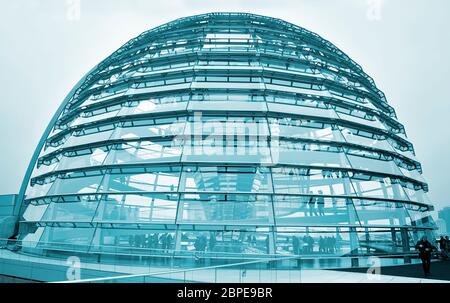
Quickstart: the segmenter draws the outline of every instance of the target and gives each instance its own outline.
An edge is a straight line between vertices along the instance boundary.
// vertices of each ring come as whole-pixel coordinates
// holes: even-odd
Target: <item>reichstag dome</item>
[[[74,252],[114,260],[141,260],[141,257],[186,259],[207,258],[230,260],[271,256],[336,256],[402,254],[413,251],[414,242],[423,235],[432,236],[435,225],[430,215],[433,206],[427,195],[428,188],[412,145],[385,96],[361,67],[335,46],[315,33],[279,19],[244,13],[210,13],[175,20],[145,32],[128,42],[86,74],[64,100],[44,134],[31,162],[21,192],[21,217],[19,237],[23,242],[22,250],[44,255],[69,255]]]

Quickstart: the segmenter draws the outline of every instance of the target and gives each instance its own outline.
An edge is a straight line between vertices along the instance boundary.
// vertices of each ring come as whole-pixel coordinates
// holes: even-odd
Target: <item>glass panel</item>
[[[40,221],[45,212],[48,206],[48,204],[41,205],[37,205],[29,204],[23,214],[23,219],[27,221]]]
[[[245,138],[234,141],[236,139],[227,140],[221,136],[217,137],[208,136],[205,140],[198,140],[194,139],[193,141],[188,140],[184,144],[182,160],[184,162],[208,162],[231,163],[261,163],[268,164],[272,163],[269,146],[268,147],[267,137],[259,138],[259,140]]]
[[[98,142],[106,141],[110,139],[114,131],[114,129],[110,129],[112,130],[103,131],[85,135],[75,136],[73,133],[63,145],[62,148],[66,148],[88,144]]]
[[[363,125],[374,127],[382,130],[386,130],[386,127],[375,117],[373,117],[374,121],[372,121],[365,119],[346,114],[338,112],[337,111],[338,118],[348,121],[357,123]]]
[[[366,147],[370,147],[384,150],[392,152],[396,152],[395,151],[386,139],[385,139],[380,136],[375,135],[367,131],[363,131],[355,129],[352,129],[340,126],[339,128],[348,143],[357,144]]]
[[[153,192],[157,191],[162,192],[175,192],[178,188],[179,176],[179,172],[170,172],[163,168],[159,172],[157,168],[152,168],[153,171],[145,173],[127,173],[127,170],[120,174],[120,170],[111,174],[106,175],[103,183],[102,190],[104,192],[134,192],[132,191],[140,192],[144,191],[149,192]]]
[[[235,117],[217,117],[199,116],[201,117],[194,116],[194,122],[189,122],[186,126],[184,133],[184,135],[191,135],[208,136],[212,135],[219,136],[257,136],[268,137],[270,133],[266,121],[256,118],[252,119],[251,117],[247,118]]]
[[[339,131],[333,129],[333,125],[318,122],[288,118],[278,118],[280,119],[273,118],[269,118],[271,132],[279,134],[280,137],[288,137],[300,139],[312,139],[329,141],[342,142],[346,141],[343,138],[343,137]]]
[[[212,101],[216,102],[217,101],[221,102],[226,101],[252,102],[257,102],[253,105],[257,105],[258,102],[264,103],[264,96],[255,92],[249,93],[233,91],[221,92],[223,91],[194,91],[192,95],[191,101]],[[252,78],[256,81],[259,81],[260,78]]]
[[[22,240],[22,250],[25,252],[31,250],[32,253],[34,248],[39,244],[40,237],[41,239],[43,232],[44,234],[45,227],[42,227],[30,226],[32,231],[31,231],[24,236]]]
[[[255,224],[273,224],[273,220],[271,200],[269,196],[239,195],[191,194],[186,194],[180,202],[179,211],[179,221],[185,223],[221,224],[232,224],[236,225]]]
[[[270,253],[270,237],[268,232],[230,231],[214,231],[208,232],[204,231],[179,231],[180,237],[179,249],[188,251],[209,252],[216,252],[236,254],[266,254]]]
[[[96,210],[99,202],[95,202],[83,200],[81,202],[69,203],[59,203],[51,202],[45,214],[42,219],[42,221],[72,222],[89,222],[91,221]]]
[[[344,153],[339,151],[337,147],[307,143],[285,141],[271,142],[271,150],[272,158],[274,163],[311,166],[338,167],[346,168],[350,167],[350,163],[348,162]]]
[[[389,254],[402,252],[403,248],[401,234],[400,230],[395,228],[389,229],[371,229],[367,228],[363,229],[358,229],[358,237],[360,245],[360,253],[369,254]]]
[[[380,160],[376,159],[366,158],[362,156],[347,155],[348,158],[351,164],[351,167],[355,169],[370,171],[371,172],[385,173],[396,175],[403,176],[400,170],[394,161],[386,160]]]
[[[58,166],[56,170],[60,170],[73,169],[94,166],[98,166],[102,165],[105,159],[108,154],[108,150],[105,148],[97,148],[93,150],[85,150],[86,154],[77,156],[64,156],[62,157]]]
[[[44,196],[46,195],[53,183],[48,183],[44,184],[34,184],[33,186],[29,185],[27,188],[26,193],[26,199],[30,199],[39,197]]]
[[[32,177],[33,178],[44,174],[53,172],[58,165],[58,161],[56,160],[57,161],[48,165],[44,164],[42,164],[38,167],[40,168],[36,168],[33,170]]]
[[[405,204],[405,206],[411,218],[412,222],[411,224],[414,226],[421,227],[428,227],[426,228],[434,227],[434,223],[435,224],[430,212],[427,207],[410,204]]]
[[[135,229],[115,229],[97,228],[92,244],[92,251],[111,252],[115,253],[147,255],[164,254],[173,249],[174,247],[175,232],[171,231],[159,230]]]
[[[274,201],[275,219],[277,226],[316,226],[339,225],[354,225],[359,223],[351,200],[338,198],[326,198],[318,196],[286,196],[274,195]]]
[[[206,89],[204,90],[211,89],[219,90],[222,89],[245,89],[243,90],[252,89],[258,90],[260,89],[264,89],[264,84],[260,83],[239,83],[233,82],[235,83],[225,82],[193,82],[191,88],[191,89],[195,88],[196,89]],[[198,102],[196,105],[200,105],[201,106],[202,104]],[[238,102],[234,102],[235,104],[233,105],[237,105]],[[225,110],[225,104],[221,105],[223,106]],[[219,102],[218,106],[221,107],[220,104]],[[231,109],[235,108],[236,107],[231,107]],[[245,106],[245,103],[241,105]],[[230,107],[227,108],[230,109]]]
[[[157,142],[145,141],[139,142],[130,142],[121,144],[115,147],[109,154],[105,164],[121,164],[144,163],[153,163],[171,161],[179,162],[181,155],[181,147],[177,146],[173,146],[172,141]]]
[[[420,172],[415,169],[414,170],[410,170],[400,167],[400,169],[404,176],[405,176],[412,179],[422,183],[426,183],[425,179],[423,177]]]
[[[412,184],[408,186],[402,186],[410,200],[416,202],[431,205],[432,203],[427,194],[423,189],[417,187],[415,188],[410,188],[414,186]]]
[[[349,253],[353,250],[351,248],[350,233],[348,228],[338,227],[340,228],[311,228],[295,229],[289,228],[283,229],[279,228],[276,234],[276,250],[278,254],[289,255],[344,255]],[[356,243],[354,249],[357,247],[357,241]],[[303,264],[306,266],[309,264]]]
[[[170,112],[182,110],[186,110],[188,102],[185,100],[181,102],[176,102],[160,104],[157,104],[155,100],[145,100],[140,102],[138,106],[132,107],[126,107],[122,108],[118,114],[118,116],[126,116],[141,115],[147,113]],[[145,90],[154,91],[158,89],[152,88],[147,88],[149,89],[133,90],[133,93],[145,93]]]
[[[95,95],[91,95],[78,107],[82,108],[93,104],[98,104],[107,103],[109,100],[117,98],[124,95],[128,91],[128,87],[123,87],[123,86],[118,88],[114,88],[111,90],[102,90],[100,94]]]
[[[124,223],[128,222],[139,223],[155,223],[159,222],[170,223],[175,223],[176,214],[178,202],[178,195],[176,194],[159,195],[154,194],[152,195],[106,195],[101,201],[97,212],[94,219],[95,222],[115,222]]]
[[[316,108],[294,105],[279,104],[271,103],[267,103],[268,110],[271,112],[279,112],[283,114],[290,113],[300,115],[310,116],[315,117],[319,117],[321,118],[326,117],[335,119],[339,118],[334,110],[320,108]],[[319,92],[315,92],[316,95]],[[293,91],[298,90],[297,88]]]
[[[384,202],[380,201],[366,200],[361,200],[355,199],[354,203],[358,217],[362,225],[396,226],[403,226],[411,224],[411,220],[402,203]]]
[[[356,192],[360,197],[368,197],[389,199],[398,200],[409,200],[402,186],[394,179],[387,177],[380,177],[367,175],[359,173],[352,173],[351,181]]]
[[[114,134],[113,139],[133,139],[154,137],[161,136],[166,136],[181,135],[183,132],[185,126],[185,122],[179,122],[174,119],[172,122],[163,124],[154,125],[150,125],[131,127],[118,128],[116,133]],[[133,122],[138,123],[139,121]]]
[[[83,117],[79,117],[73,121],[70,125],[72,127],[80,125],[85,124],[92,122],[95,122],[114,117],[117,115],[118,111],[118,109],[116,109],[116,110],[99,114],[92,116]]]
[[[252,167],[185,167],[182,174],[180,191],[199,192],[214,192],[218,191],[227,192],[240,192],[263,193],[272,192],[272,187],[270,175],[267,168],[261,167],[256,168]]]
[[[101,182],[103,175],[97,175],[95,176],[90,176],[74,178],[58,178],[54,181],[52,186],[47,195],[71,194],[80,193],[95,193]]]
[[[126,115],[139,114],[150,113],[156,108],[157,104],[160,104],[159,100],[155,100],[152,99],[148,100],[142,100],[135,106],[122,108],[119,114],[120,115]]]
[[[48,146],[44,146],[41,151],[39,155],[39,159],[40,158],[58,150],[59,148],[58,146],[54,146],[46,145]]]
[[[430,239],[435,239],[436,237],[436,233],[434,230],[430,229],[414,229],[409,232],[409,233],[411,240],[411,250],[414,250],[417,242],[422,239],[423,236],[426,236],[431,243]]]
[[[76,250],[81,251],[87,251],[91,242],[94,232],[95,228],[83,228],[61,227],[53,227],[47,226],[41,239],[38,247],[47,249],[68,250],[72,251]]]
[[[354,191],[351,185],[350,181],[346,172],[326,170],[319,170],[302,168],[284,167],[279,167],[277,168],[272,168],[273,181],[274,185],[274,189],[276,193],[296,194],[338,195],[355,195]]]

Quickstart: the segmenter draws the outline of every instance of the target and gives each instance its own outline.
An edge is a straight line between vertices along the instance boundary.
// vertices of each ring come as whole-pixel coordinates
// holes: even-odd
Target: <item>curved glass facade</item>
[[[33,243],[42,253],[75,250],[89,253],[142,254],[186,254],[198,252],[215,257],[285,255],[332,255],[391,254],[407,252],[420,235],[432,232],[434,225],[429,213],[433,206],[427,197],[427,185],[421,175],[421,166],[394,110],[369,76],[352,60],[329,42],[309,31],[278,19],[250,14],[214,13],[179,19],[146,32],[131,40],[92,70],[71,92],[56,115],[36,152],[26,184],[19,238]]]

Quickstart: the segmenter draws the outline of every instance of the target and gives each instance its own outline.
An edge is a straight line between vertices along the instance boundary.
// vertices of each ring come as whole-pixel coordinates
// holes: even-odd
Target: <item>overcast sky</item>
[[[216,11],[250,12],[280,18],[311,30],[329,40],[359,63],[385,93],[389,102],[396,110],[400,121],[405,125],[408,136],[415,146],[417,156],[422,163],[425,177],[429,184],[431,197],[438,209],[450,205],[448,176],[450,172],[448,119],[450,112],[450,0],[337,0],[240,0],[168,0],[164,1],[144,0],[1,0],[0,19],[0,132],[2,144],[0,154],[0,194],[18,192],[25,170],[42,133],[62,100],[79,79],[94,66],[130,39],[144,31],[183,16]]]

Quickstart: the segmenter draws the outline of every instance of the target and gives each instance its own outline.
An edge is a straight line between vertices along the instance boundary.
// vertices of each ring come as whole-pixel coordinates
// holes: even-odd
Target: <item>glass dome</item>
[[[74,250],[88,253],[141,254],[182,256],[200,252],[205,255],[223,259],[278,255],[335,255],[388,254],[408,252],[417,238],[435,228],[429,212],[433,208],[426,194],[428,189],[419,163],[402,125],[383,94],[361,67],[329,42],[312,32],[278,19],[243,13],[211,13],[176,20],[143,33],[128,42],[88,73],[72,90],[59,108],[37,148],[23,185],[20,232],[19,237],[43,253],[65,253]]]

